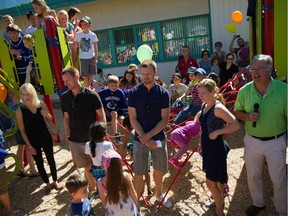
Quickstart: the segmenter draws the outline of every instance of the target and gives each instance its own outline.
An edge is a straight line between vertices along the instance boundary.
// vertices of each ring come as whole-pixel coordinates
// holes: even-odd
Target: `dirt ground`
[[[202,163],[202,159],[196,151],[192,156],[188,162],[181,171],[174,184],[168,194],[169,199],[175,204],[170,210],[162,206],[157,213],[158,216],[199,215],[214,215],[216,209],[208,209],[204,204],[210,201],[210,193],[205,184],[205,174],[201,171]],[[27,177],[23,178],[16,176],[9,185],[9,191],[13,206],[24,210],[29,215],[61,216],[65,215],[69,215],[69,208],[70,198],[69,194],[65,188],[58,192],[53,189],[50,195],[44,195],[44,184],[40,177],[34,178]],[[228,156],[228,168],[229,184],[230,190],[229,195],[225,200],[225,214],[231,216],[240,216],[245,215],[246,208],[252,203],[247,184],[246,175],[246,171],[243,158],[243,140],[244,132],[243,129],[230,136],[227,140],[230,146],[231,150]],[[83,173],[83,170],[78,170],[72,165],[71,156],[68,145],[63,140],[63,119],[59,105],[55,105],[55,113],[58,124],[61,130],[60,135],[61,142],[54,145],[55,158],[58,172],[59,182],[64,185],[70,174],[78,172]],[[277,215],[273,203],[273,191],[271,182],[266,168],[264,172],[264,179],[265,177],[264,187],[266,203],[266,209],[259,214],[261,216],[270,216]],[[165,175],[164,184],[164,191],[166,191],[177,171],[174,167],[169,166],[169,172]],[[91,203],[95,211],[96,215],[103,215],[103,208],[100,200],[96,199]],[[150,215],[156,215],[156,210],[157,203],[154,195],[147,201],[151,204],[150,211]],[[141,211],[142,215],[149,215],[149,211],[141,201]],[[5,166],[11,171],[13,168],[11,164],[12,160],[8,159]],[[197,145],[198,141],[194,140],[190,147],[191,151]],[[11,152],[16,153],[17,146],[12,144]],[[3,208],[0,208],[0,215],[5,215]],[[46,171],[50,174],[50,170],[45,162]],[[174,152],[174,148],[168,151],[171,156]],[[182,161],[186,158],[182,157]]]

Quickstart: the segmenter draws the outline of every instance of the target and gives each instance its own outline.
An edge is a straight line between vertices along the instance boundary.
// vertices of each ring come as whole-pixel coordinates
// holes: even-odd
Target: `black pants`
[[[38,171],[44,183],[49,183],[49,179],[45,169],[44,167],[44,163],[42,155],[42,148],[46,156],[50,169],[53,181],[56,181],[57,179],[57,173],[56,166],[54,158],[53,147],[53,140],[52,142],[48,141],[45,142],[37,143],[39,145],[34,145],[31,143],[32,145],[35,149],[37,153],[37,155],[33,155],[33,157],[36,163]]]

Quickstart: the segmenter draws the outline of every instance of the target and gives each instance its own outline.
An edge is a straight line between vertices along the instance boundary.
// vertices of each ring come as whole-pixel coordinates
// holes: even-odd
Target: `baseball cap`
[[[105,151],[104,152],[102,155],[101,163],[101,167],[107,172],[108,168],[109,168],[110,164],[112,158],[119,158],[117,159],[122,160],[122,158],[116,151],[112,149],[109,149]]]
[[[82,22],[83,21],[89,24],[91,24],[91,18],[87,16],[85,16],[79,21]]]
[[[182,79],[182,77],[180,73],[175,73],[174,75],[173,73],[172,79],[175,77],[181,79]]]
[[[195,74],[199,73],[203,75],[206,75],[207,74],[205,70],[202,68],[197,68]]]
[[[212,79],[217,79],[219,77],[213,72],[212,72],[206,77]]]
[[[197,68],[192,66],[193,67],[188,68],[187,73],[190,74],[195,73]]]

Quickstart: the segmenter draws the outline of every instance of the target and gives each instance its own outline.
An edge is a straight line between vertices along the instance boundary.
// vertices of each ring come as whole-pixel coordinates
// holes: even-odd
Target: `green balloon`
[[[188,38],[188,42],[190,42],[190,43],[194,41],[194,38]]]
[[[226,26],[226,30],[231,33],[236,33],[237,29],[236,25],[233,23],[228,23]]]
[[[137,50],[137,57],[140,62],[142,62],[147,59],[152,59],[153,53],[152,48],[151,50],[150,46],[146,45],[141,45]]]

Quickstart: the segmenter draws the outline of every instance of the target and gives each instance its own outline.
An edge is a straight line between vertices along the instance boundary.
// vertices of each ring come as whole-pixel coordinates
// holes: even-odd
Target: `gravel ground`
[[[169,199],[175,204],[170,210],[162,206],[157,213],[158,216],[199,215],[214,215],[216,209],[208,209],[204,204],[210,201],[210,193],[205,184],[205,176],[201,169],[202,165],[202,159],[196,151],[181,171],[174,184],[168,194]],[[27,177],[23,178],[16,176],[9,185],[9,193],[14,207],[23,209],[29,215],[36,215],[55,216],[69,215],[69,210],[70,196],[65,188],[58,192],[53,190],[50,195],[44,195],[44,185],[40,177],[34,178]],[[228,156],[228,168],[229,184],[230,190],[229,195],[225,200],[225,214],[232,216],[240,216],[245,215],[245,210],[252,203],[246,180],[246,171],[243,158],[243,139],[244,133],[243,129],[227,137],[227,140],[230,146],[231,150]],[[68,145],[63,140],[63,120],[61,111],[56,103],[55,115],[60,129],[60,139],[62,142],[54,144],[55,157],[58,173],[60,183],[64,185],[67,179],[72,173],[83,172],[83,170],[78,170],[72,166],[71,157]],[[271,182],[266,168],[264,172],[264,179],[265,177],[264,187],[266,203],[266,209],[259,214],[261,216],[270,216],[277,215],[273,203],[273,191]],[[164,191],[166,191],[177,171],[174,167],[169,167],[169,172],[165,175],[164,184]],[[98,198],[91,203],[97,215],[103,215],[103,206]],[[150,211],[150,215],[156,215],[156,210],[157,203],[154,195],[146,200],[151,204]],[[149,211],[141,201],[141,211],[142,215],[149,215]],[[7,169],[13,170],[10,159],[6,161]],[[191,150],[198,144],[196,139],[190,145]],[[11,152],[16,153],[17,146],[12,144]],[[3,208],[0,208],[0,215],[5,215]],[[168,152],[171,156],[174,152],[173,148]],[[45,162],[46,170],[50,173],[49,168]],[[182,157],[182,161],[186,158]],[[154,186],[152,180],[152,187]]]

